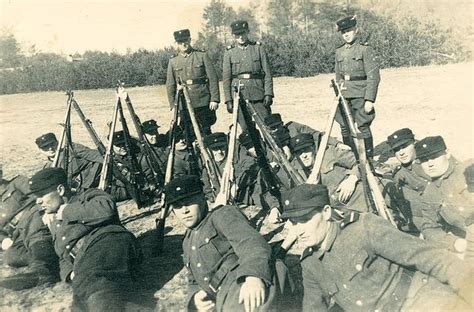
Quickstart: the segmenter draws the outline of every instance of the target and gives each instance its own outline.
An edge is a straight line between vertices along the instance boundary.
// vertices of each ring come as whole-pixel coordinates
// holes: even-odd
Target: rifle
[[[177,98],[178,116],[180,121],[180,125],[184,135],[186,146],[186,150],[188,157],[189,173],[195,175],[201,175],[201,169],[199,164],[198,159],[194,145],[195,138],[193,135],[193,131],[190,126],[191,122],[189,111],[187,111],[186,106],[183,104],[185,101],[184,95],[182,91],[178,91]]]
[[[141,191],[142,189],[147,188],[146,182],[142,173],[143,172],[137,160],[135,146],[132,146],[132,141],[128,126],[125,118],[122,106],[120,97],[118,97],[117,103],[117,107],[124,134],[125,147],[127,151],[127,155],[125,156],[126,162],[130,167],[130,183],[134,186],[136,198],[134,198],[137,204],[138,208],[141,208],[144,202]]]
[[[201,153],[204,159],[204,164],[207,170],[208,175],[211,186],[215,195],[220,186],[221,175],[220,174],[216,167],[216,165],[207,148],[204,144],[203,138],[200,129],[200,127],[195,116],[194,109],[191,102],[188,90],[188,86],[182,81],[181,77],[178,77],[178,83],[183,86],[183,92],[185,100],[187,112],[188,112],[196,137],[198,144],[201,148],[202,152]]]
[[[174,161],[176,144],[176,131],[178,123],[179,100],[179,90],[176,95],[173,110],[173,118],[172,118],[169,130],[169,144],[170,148],[167,161],[166,173],[165,174],[164,185],[166,185],[171,181],[173,174]],[[166,194],[162,192],[161,204],[162,202],[162,208],[161,213],[156,220],[156,225],[158,240],[158,250],[162,250],[163,243],[165,224],[166,218],[169,212],[169,206],[166,201]]]
[[[264,122],[253,106],[247,103],[247,106],[252,115],[256,123],[259,127],[266,143],[269,144],[271,152],[275,157],[278,162],[283,168],[286,172],[292,181],[294,185],[300,185],[305,183],[304,179],[295,169],[288,160],[281,149],[276,142],[272,135],[270,134],[268,129]]]
[[[59,141],[53,161],[51,167],[58,167],[60,155],[66,145],[65,142],[67,127],[70,123],[71,108],[72,98],[72,94],[67,94],[68,96],[66,113],[64,118],[64,122],[65,123],[61,124],[64,128]],[[66,166],[65,170],[67,170],[67,163],[66,161]]]
[[[107,147],[104,154],[104,159],[100,177],[100,180],[98,188],[105,191],[110,184],[108,182],[110,178],[109,175],[109,165],[113,159],[113,137],[115,130],[117,121],[118,109],[118,105],[120,105],[120,98],[117,97],[117,100],[114,107],[114,111],[111,126],[109,127],[108,142]]]
[[[233,100],[234,104],[233,106],[232,121],[232,128],[230,134],[226,163],[224,169],[220,182],[221,186],[218,194],[215,201],[216,206],[228,204],[231,199],[231,188],[233,184],[234,180],[234,168],[233,164],[234,158],[237,133],[238,118],[240,97],[240,90],[243,85],[239,80],[235,86],[236,90]]]
[[[112,170],[112,174],[119,180],[123,183],[129,194],[134,194],[135,191],[130,183],[127,179],[122,173],[118,167],[115,161],[113,161],[108,147],[107,149],[100,139],[97,133],[93,127],[90,119],[87,119],[76,100],[72,97],[72,105],[82,122],[100,154],[105,158],[108,150],[109,152],[107,158],[108,158],[107,162],[102,162],[109,164],[111,159]],[[107,183],[103,182],[102,188],[99,184],[99,189],[106,190],[107,188]],[[115,130],[115,125],[113,125],[112,135]],[[104,170],[104,164],[103,166],[101,170]],[[104,172],[105,176],[108,174]],[[113,120],[116,120],[115,116]],[[108,136],[110,136],[110,132]],[[101,177],[102,179],[102,172]]]
[[[251,105],[248,100],[244,101],[241,100],[239,103],[240,108],[246,124],[247,126],[247,130],[251,139],[257,155],[257,161],[263,173],[265,179],[268,184],[270,193],[277,198],[281,198],[280,190],[281,182],[275,175],[270,167],[265,151],[262,145],[261,139],[259,135],[254,122],[248,108]]]
[[[347,103],[341,92],[339,85],[332,78],[331,84],[338,99],[341,111],[346,119],[348,125],[355,142],[357,151],[354,151],[358,157],[359,169],[360,171],[367,203],[374,211],[377,211],[380,216],[389,221],[395,226],[396,225],[385,203],[384,198],[378,186],[378,183],[371,170],[366,155],[364,140],[355,125],[351,112]]]
[[[159,159],[155,151],[151,146],[146,137],[143,131],[141,123],[139,118],[134,109],[128,93],[126,93],[125,101],[130,114],[137,133],[139,142],[145,158],[150,169],[153,175],[153,179],[152,183],[156,189],[161,190],[163,186],[164,178],[164,174],[162,169],[160,163]],[[123,92],[123,88],[119,80],[119,87]]]
[[[309,176],[308,175],[307,183],[312,184],[316,184],[320,183],[320,171],[324,157],[326,149],[327,149],[328,143],[334,122],[335,115],[337,111],[340,101],[339,96],[336,95],[333,106],[331,108],[329,115],[323,135],[317,151],[315,162],[312,170]],[[330,83],[334,83],[333,79]]]

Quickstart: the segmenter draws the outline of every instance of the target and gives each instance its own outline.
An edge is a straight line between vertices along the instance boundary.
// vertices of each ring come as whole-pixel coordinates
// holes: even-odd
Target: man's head
[[[56,151],[58,144],[58,142],[54,133],[46,133],[37,138],[35,141],[42,154],[49,158],[51,158],[55,156]]]
[[[441,136],[430,136],[432,137],[427,137],[415,143],[415,148],[417,157],[420,162],[424,172],[432,178],[436,178],[440,177],[448,170],[449,166],[449,159],[450,155],[447,151],[447,148],[443,139]]]
[[[67,177],[63,168],[45,168],[33,175],[29,181],[30,192],[37,197],[37,203],[41,205],[43,209],[45,209],[47,213],[55,213],[64,202],[64,198],[63,197],[69,189],[67,182]]]
[[[186,227],[191,229],[197,226],[204,218],[207,214],[208,208],[203,192],[202,183],[198,176],[192,175],[184,175],[173,179],[166,185],[164,190],[166,203],[170,205],[170,208]]]
[[[227,150],[227,136],[225,133],[221,132],[217,132],[209,135],[204,138],[204,145],[210,149],[213,155],[216,162],[221,162],[226,158]]]
[[[329,196],[327,187],[319,184],[302,184],[284,194],[283,203],[283,212],[281,216],[284,219],[289,219],[292,224],[295,228],[299,240],[304,246],[309,247],[319,245],[324,239],[328,231],[329,222],[331,221],[332,209],[329,205]]]
[[[354,16],[349,16],[338,20],[336,23],[337,29],[341,34],[343,38],[346,43],[351,43],[354,41],[358,31],[356,17]]]
[[[295,137],[291,138],[290,142],[290,146],[292,153],[301,164],[306,168],[310,168],[313,166],[316,156],[316,148],[313,136],[308,133],[298,133]]]
[[[115,131],[113,135],[113,149],[115,154],[121,156],[125,156],[127,153],[126,145],[125,140],[125,135],[123,130],[119,130],[121,131]]]
[[[237,44],[242,45],[246,44],[248,41],[249,27],[248,22],[243,20],[239,20],[234,22],[230,25],[234,39],[237,43]]]
[[[387,141],[390,146],[394,152],[396,157],[402,164],[407,165],[412,163],[416,159],[415,142],[414,135],[412,131],[408,128],[403,128],[396,131],[387,137]]]
[[[150,143],[150,144],[155,145],[158,143],[158,137],[159,133],[158,130],[159,126],[155,120],[153,118],[142,123],[142,129],[147,139]]]
[[[178,30],[173,33],[177,48],[180,53],[184,53],[188,52],[191,47],[191,40],[190,33],[189,29],[181,29],[183,30]]]

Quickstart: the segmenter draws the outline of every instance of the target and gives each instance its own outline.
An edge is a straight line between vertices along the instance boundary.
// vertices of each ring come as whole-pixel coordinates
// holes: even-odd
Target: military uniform
[[[270,67],[265,50],[260,42],[249,41],[243,45],[229,45],[224,53],[223,62],[223,86],[226,103],[233,101],[233,87],[240,81],[243,85],[241,92],[243,100],[249,100],[262,118],[271,113],[271,101],[264,104],[264,97],[271,99],[274,95],[273,90],[273,81]],[[245,20],[232,23],[231,27],[234,34],[244,31],[248,31],[248,24]],[[242,124],[241,120],[238,121]]]
[[[139,252],[135,237],[121,225],[115,203],[110,195],[100,190],[92,189],[80,194],[71,194],[66,201],[55,214],[48,214],[45,220],[52,234],[56,253],[60,259],[60,275],[62,280],[72,284],[73,292],[73,308],[80,310],[107,311],[122,311],[129,295],[132,295],[134,276],[138,260]],[[46,169],[35,174],[31,179],[31,188],[33,193],[43,196],[44,188],[65,183],[59,168],[49,168],[54,171]]]
[[[304,290],[303,311],[323,311],[337,307],[346,311],[397,311],[401,309],[416,309],[414,298],[424,293],[424,288],[433,286],[433,284],[412,285],[411,277],[413,273],[406,268],[412,268],[428,274],[451,287],[442,292],[443,296],[458,299],[464,308],[468,307],[466,300],[470,298],[469,285],[473,277],[472,267],[447,251],[439,248],[438,246],[396,230],[389,222],[372,214],[362,214],[349,210],[337,211],[333,210],[327,226],[327,230],[323,240],[318,245],[307,248],[301,255],[301,261]],[[329,203],[328,195],[318,194],[317,189],[325,187],[320,185],[302,185],[291,191],[285,199],[283,218],[296,218],[314,211],[321,213],[324,206]],[[412,305],[407,305],[407,297],[410,297]],[[424,297],[422,301],[433,300],[429,297]]]
[[[249,225],[244,215],[234,206],[220,206],[207,214],[195,227],[187,230],[183,243],[183,260],[189,274],[188,279],[188,290],[187,309],[194,310],[193,296],[200,290],[204,290],[209,298],[215,302],[217,311],[244,311],[244,306],[238,302],[241,284],[247,276],[261,278],[267,289],[265,302],[259,310],[276,309],[276,300],[283,290],[285,283],[276,279],[275,268],[276,264],[272,257],[271,248],[261,235]],[[165,193],[176,201],[200,192],[199,177],[186,177],[173,180],[165,187]],[[283,264],[279,263],[280,268],[284,268]]]
[[[98,150],[91,149],[81,144],[73,143],[70,149],[68,168],[68,174],[74,183],[70,186],[79,191],[97,187],[99,183],[101,170],[103,161],[103,157]],[[52,133],[47,133],[37,138],[36,141],[37,146],[41,149],[47,149],[53,146],[57,146],[58,142],[54,134]],[[64,159],[64,154],[61,154],[58,162],[58,166],[65,168]],[[51,167],[54,157],[49,159],[43,167],[44,168]]]
[[[188,85],[189,96],[198,121],[202,128],[203,134],[211,134],[210,128],[216,121],[216,113],[208,107],[211,102],[220,103],[219,84],[218,78],[213,64],[207,54],[203,51],[197,50],[191,47],[186,53],[180,53],[170,59],[168,66],[166,84],[170,108],[174,107],[177,86],[179,78]],[[175,31],[175,39],[177,42],[189,38],[189,30]]]
[[[375,109],[367,114],[364,109],[365,101],[375,102],[380,80],[379,66],[375,57],[373,49],[366,43],[357,39],[351,43],[346,43],[336,50],[335,63],[335,68],[336,80],[341,87],[342,94],[347,101],[354,119],[364,139],[367,153],[370,158],[373,154],[373,140],[370,126],[375,116]],[[355,147],[351,137],[350,130],[346,123],[339,108],[335,118],[340,125],[344,144],[351,146],[355,152]],[[337,22],[338,30],[343,31],[356,26],[355,17],[341,19]]]

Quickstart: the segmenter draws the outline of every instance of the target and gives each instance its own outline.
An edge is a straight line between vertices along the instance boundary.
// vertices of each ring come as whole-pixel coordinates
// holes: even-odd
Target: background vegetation
[[[226,46],[233,43],[229,31],[229,24],[236,19],[245,19],[249,21],[252,30],[251,37],[261,41],[265,44],[275,76],[288,76],[303,77],[332,72],[334,67],[334,56],[335,48],[343,43],[335,29],[334,21],[349,14],[356,14],[363,39],[375,48],[381,68],[391,67],[414,66],[466,61],[470,59],[472,52],[454,35],[452,30],[435,21],[424,21],[417,16],[409,15],[382,14],[379,10],[370,10],[349,1],[339,4],[328,1],[294,0],[275,0],[267,1],[264,7],[254,4],[236,11],[222,0],[211,0],[203,14],[203,27],[195,41],[195,46],[207,50],[220,75],[223,54]],[[114,86],[119,78],[130,86],[139,86],[161,84],[165,82],[168,59],[176,52],[172,47],[152,51],[142,49],[124,54],[91,51],[71,56],[36,52],[33,47],[26,51],[22,50],[13,34],[3,33],[0,37],[0,94],[4,94],[56,90],[109,88]]]

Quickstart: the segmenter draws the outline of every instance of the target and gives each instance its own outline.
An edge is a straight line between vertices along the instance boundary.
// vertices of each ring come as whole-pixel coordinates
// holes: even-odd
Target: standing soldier
[[[335,68],[336,78],[341,87],[342,94],[347,101],[358,128],[362,134],[365,144],[367,156],[371,159],[373,156],[373,139],[370,126],[375,117],[374,103],[376,99],[380,78],[379,67],[376,61],[374,53],[372,49],[367,43],[360,40],[358,35],[358,31],[355,16],[342,18],[336,22],[338,31],[340,31],[343,39],[345,43],[336,50]],[[340,125],[344,144],[349,145],[355,151],[356,151],[350,131],[343,118],[339,109],[336,115],[336,120]]]
[[[236,21],[231,24],[232,33],[236,42],[237,43],[228,47],[224,54],[223,67],[223,85],[226,105],[229,113],[232,113],[233,104],[232,87],[240,80],[243,85],[242,92],[243,99],[251,102],[256,110],[263,118],[271,113],[271,106],[273,102],[273,84],[271,71],[265,50],[260,42],[250,41],[248,37],[249,31],[248,21]]]
[[[190,31],[186,29],[173,32],[179,53],[169,61],[166,82],[168,97],[171,109],[173,108],[175,100],[177,87],[179,77],[188,87],[189,95],[195,111],[196,117],[201,127],[203,134],[206,135],[211,133],[211,126],[215,124],[216,120],[216,113],[220,100],[218,78],[214,67],[206,53],[202,51],[194,49],[191,45]]]

